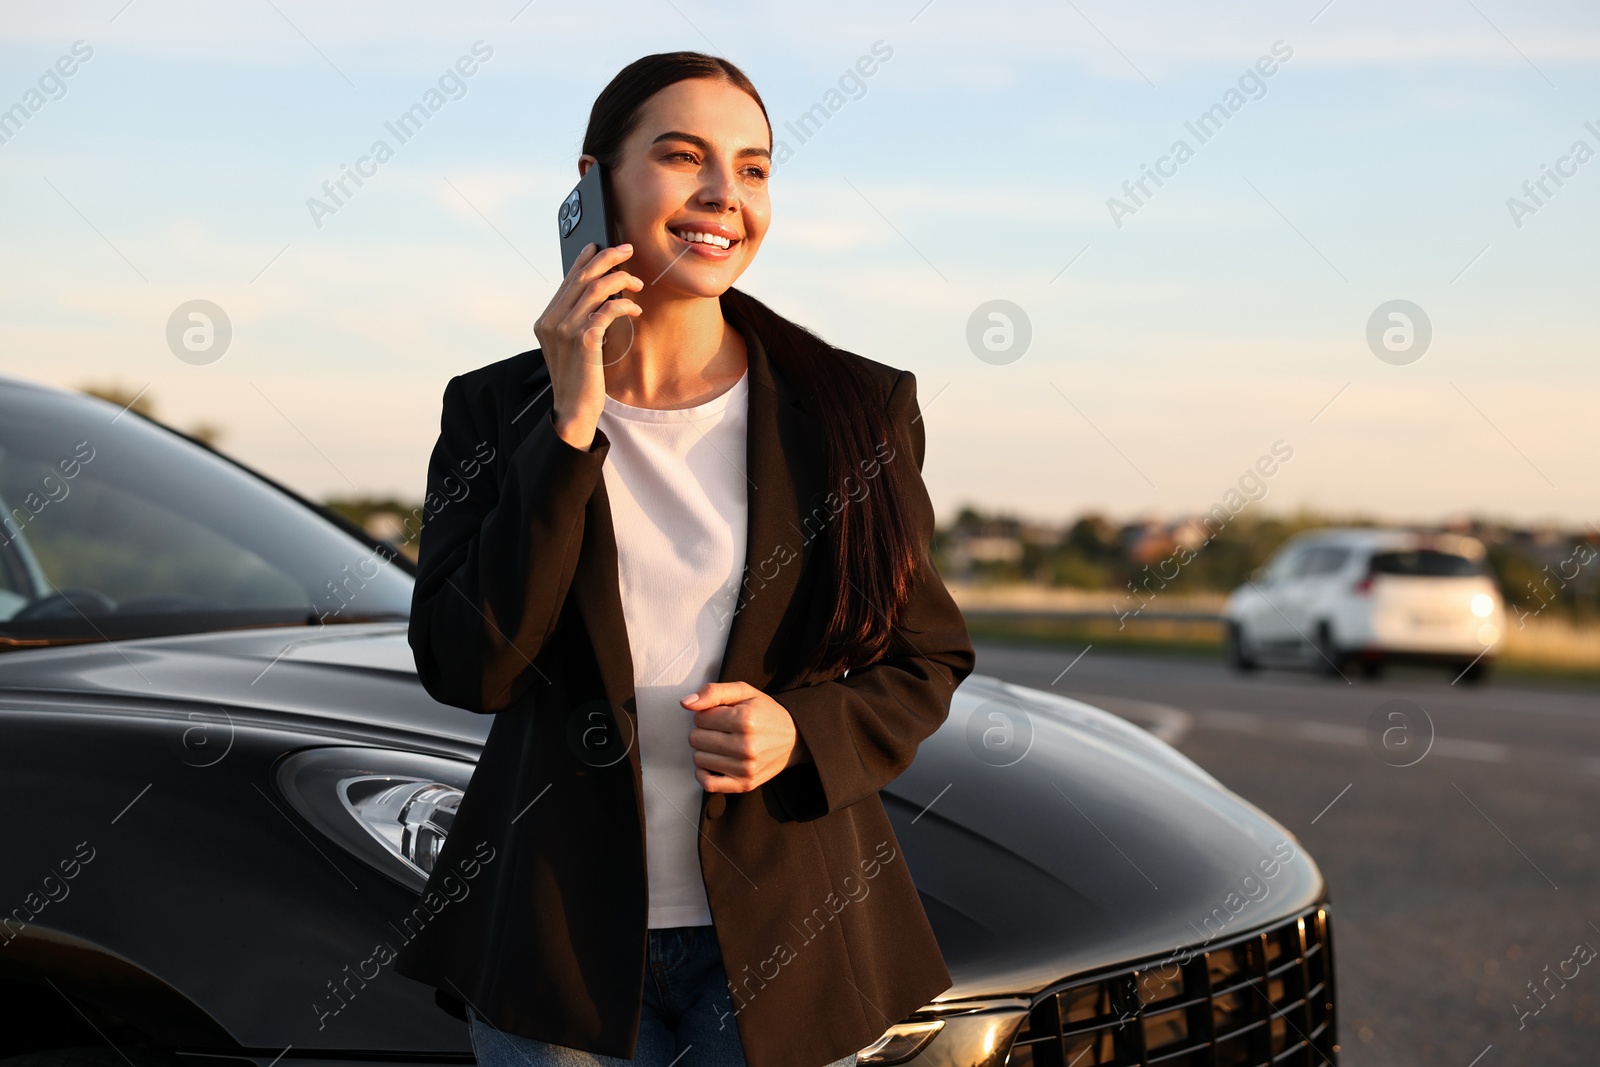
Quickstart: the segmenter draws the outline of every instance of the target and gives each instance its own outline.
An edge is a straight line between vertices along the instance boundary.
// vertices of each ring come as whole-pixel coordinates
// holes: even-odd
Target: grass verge
[[[1093,646],[1125,652],[1220,660],[1223,653],[1223,632],[1220,622],[1202,617],[1191,620],[1164,618],[1151,620],[1131,619],[1122,624],[1114,617],[1097,619],[1039,613],[974,610],[965,612],[969,633],[975,639],[1044,646]],[[1600,665],[1574,657],[1564,661],[1527,654],[1515,645],[1495,662],[1494,675],[1507,678],[1600,683]]]

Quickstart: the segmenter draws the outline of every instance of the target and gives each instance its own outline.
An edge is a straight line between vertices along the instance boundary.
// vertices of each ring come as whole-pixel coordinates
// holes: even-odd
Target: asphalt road
[[[1332,678],[1286,669],[1239,676],[1218,662],[1106,652],[1081,646],[1045,649],[977,642],[979,672],[1091,702],[1151,729],[1296,834],[1325,872],[1333,905],[1343,1067],[1503,1067],[1510,1064],[1589,1065],[1600,1063],[1600,957],[1600,885],[1600,688],[1492,680],[1484,685],[1452,684],[1447,670],[1393,671],[1381,681]]]

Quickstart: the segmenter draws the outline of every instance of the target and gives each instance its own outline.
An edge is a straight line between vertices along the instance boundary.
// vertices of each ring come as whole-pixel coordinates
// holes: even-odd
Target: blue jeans
[[[744,1053],[728,992],[728,983],[712,925],[648,929],[647,970],[635,1059],[626,1060],[573,1049],[499,1031],[468,1006],[471,1045],[479,1067],[745,1067]],[[856,1067],[855,1052],[825,1067]]]

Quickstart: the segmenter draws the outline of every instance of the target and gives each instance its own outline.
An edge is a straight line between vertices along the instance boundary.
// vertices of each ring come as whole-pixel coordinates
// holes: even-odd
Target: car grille
[[[1091,1067],[1097,1065],[1172,1067],[1319,1067],[1337,1063],[1332,947],[1329,909],[1319,905],[1279,925],[1150,961],[1108,975],[1074,980],[1041,996],[1012,1042],[1007,1067]]]

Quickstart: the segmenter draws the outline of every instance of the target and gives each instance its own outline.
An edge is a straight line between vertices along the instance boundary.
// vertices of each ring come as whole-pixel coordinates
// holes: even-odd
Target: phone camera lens
[[[566,237],[577,227],[582,215],[580,194],[575,190],[561,206],[558,217],[562,236]]]

